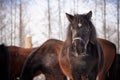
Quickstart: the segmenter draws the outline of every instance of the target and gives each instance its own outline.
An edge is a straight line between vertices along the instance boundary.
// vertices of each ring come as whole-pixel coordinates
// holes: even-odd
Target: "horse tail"
[[[3,44],[1,44],[0,47],[0,80],[9,80],[9,76],[10,78],[9,73],[9,57],[10,57],[7,49],[5,45]]]

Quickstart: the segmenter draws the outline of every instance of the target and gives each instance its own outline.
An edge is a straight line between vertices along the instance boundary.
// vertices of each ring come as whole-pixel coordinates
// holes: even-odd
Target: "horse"
[[[9,75],[9,66],[10,68],[9,63],[9,54],[7,50],[5,45],[3,44],[1,44],[0,47],[0,80],[9,80],[10,76]]]
[[[119,77],[120,71],[120,54],[117,53],[115,57],[114,61],[111,67],[110,68],[108,76],[108,80],[120,80],[120,75]]]
[[[68,27],[67,36],[62,48],[61,53],[59,56],[59,61],[60,67],[64,74],[72,80],[103,80],[105,79],[105,75],[107,75],[109,69],[112,64],[113,61],[115,56],[116,51],[116,47],[114,44],[107,42],[103,40],[99,40],[97,37],[96,31],[94,26],[91,21],[92,13],[92,11],[89,12],[85,14],[75,14],[74,16],[70,14],[66,13],[66,15],[70,23]],[[110,61],[106,60],[109,59]]]
[[[50,39],[45,42],[39,47],[32,52],[30,54],[26,60],[24,64],[20,78],[20,80],[32,80],[34,76],[37,76],[35,75],[40,73],[38,72],[45,74],[43,75],[48,76],[45,78],[49,77],[51,79],[45,79],[48,80],[66,80],[66,78],[64,74],[62,72],[59,65],[58,58],[59,53],[60,55],[59,51],[60,51],[62,47],[61,47],[63,44],[63,42],[58,40],[52,39]]]
[[[10,80],[16,80],[17,78],[18,77],[19,77],[22,70],[23,65],[30,52],[31,52],[36,48],[23,48],[16,46],[6,46],[7,51],[8,50],[10,57],[9,66],[10,64]]]
[[[60,52],[62,48],[64,42],[59,40],[54,39],[50,39],[46,41],[39,47],[39,48],[30,53],[30,54],[27,58],[24,64],[20,78],[20,80],[32,80],[34,76],[38,73],[39,75],[39,71],[45,74],[46,79],[47,78],[49,77],[50,78],[45,80],[63,80],[64,76],[65,77],[62,72],[58,63],[59,63],[58,59],[60,54]],[[99,41],[102,46],[105,53],[105,55],[108,55],[106,56],[110,55],[110,57],[106,57],[107,59],[105,60],[110,59],[111,56],[115,56],[114,55],[113,51],[115,50],[114,45],[113,43],[104,39],[102,39],[98,38]],[[105,66],[105,68],[103,69],[109,68],[109,67],[111,63],[109,65]],[[110,63],[112,60],[111,58]]]

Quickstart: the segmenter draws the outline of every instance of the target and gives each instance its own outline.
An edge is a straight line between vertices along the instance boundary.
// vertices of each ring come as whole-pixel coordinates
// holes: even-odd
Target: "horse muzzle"
[[[81,55],[86,55],[87,45],[88,45],[88,41],[83,40],[81,37],[75,37],[77,38],[73,38],[72,44],[74,45],[74,49],[76,53],[76,54]]]

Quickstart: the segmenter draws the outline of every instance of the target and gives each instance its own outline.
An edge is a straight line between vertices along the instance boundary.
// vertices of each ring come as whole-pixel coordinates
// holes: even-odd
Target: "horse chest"
[[[72,72],[76,72],[76,71],[80,74],[86,74],[90,73],[90,72],[96,64],[94,64],[98,61],[97,58],[94,58],[89,55],[79,55],[78,57],[71,55],[69,55],[70,62],[71,70]]]

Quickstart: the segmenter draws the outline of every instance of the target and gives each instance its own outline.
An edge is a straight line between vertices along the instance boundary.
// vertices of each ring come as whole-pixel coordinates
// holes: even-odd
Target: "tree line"
[[[41,13],[44,13],[44,16],[38,16],[42,18],[43,19],[39,21],[43,23],[42,25],[46,27],[47,30],[41,33],[48,39],[54,36],[53,28],[54,29],[58,28],[57,29],[57,38],[61,40],[64,40],[66,34],[65,33],[65,28],[67,27],[68,23],[65,18],[65,14],[67,11],[73,14],[76,13],[82,12],[82,9],[81,9],[83,5],[90,7],[90,5],[94,14],[93,13],[93,17],[94,25],[102,28],[101,30],[97,29],[98,33],[99,34],[104,38],[113,42],[116,44],[118,52],[119,52],[120,44],[120,34],[119,36],[120,30],[119,28],[120,22],[120,0],[39,0],[40,4],[38,4],[38,0],[0,0],[0,39],[0,43],[4,43],[8,45],[15,45],[19,46],[24,47],[24,38],[28,31],[29,34],[31,30],[26,30],[26,28],[30,23],[31,17],[32,16],[27,14],[29,14],[28,7],[30,10],[30,6],[33,5],[40,5],[42,6],[41,11]],[[110,10],[115,11],[110,13]],[[112,15],[112,17],[111,17],[107,15]],[[100,22],[99,24],[97,23]],[[110,3],[112,4],[109,4]],[[115,10],[112,10],[113,9]]]

